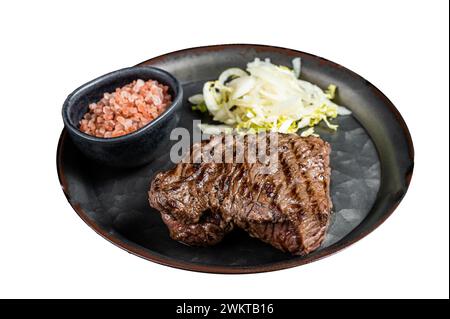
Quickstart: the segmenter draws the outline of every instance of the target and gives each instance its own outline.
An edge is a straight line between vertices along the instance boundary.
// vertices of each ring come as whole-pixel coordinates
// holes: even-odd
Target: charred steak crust
[[[175,168],[157,174],[150,185],[149,200],[151,206],[159,210],[172,238],[187,244],[204,246],[213,245],[221,241],[224,236],[236,226],[245,230],[252,236],[270,244],[275,247],[292,254],[304,255],[313,251],[321,245],[328,227],[332,206],[329,194],[330,178],[329,156],[330,148],[328,143],[317,137],[302,138],[295,134],[278,134],[278,167],[272,174],[262,173],[265,165],[259,162],[250,163],[244,154],[244,163],[194,163],[187,161],[177,164]],[[224,135],[213,136],[209,141],[203,141],[201,145],[206,146],[211,143],[225,143]],[[191,160],[198,155],[194,147],[189,155]],[[245,136],[242,142],[245,148],[248,141]]]

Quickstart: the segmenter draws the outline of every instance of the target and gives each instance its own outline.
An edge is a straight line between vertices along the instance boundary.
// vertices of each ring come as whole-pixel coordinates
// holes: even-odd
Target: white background
[[[172,1],[54,1],[14,1],[13,5],[0,4],[1,158],[0,173],[0,297],[70,297],[221,298],[230,297],[243,298],[420,297],[449,297],[449,207],[448,190],[449,82],[448,1],[265,1]],[[355,71],[372,82],[390,98],[401,112],[412,134],[416,153],[414,174],[408,194],[393,215],[371,235],[338,254],[308,265],[287,270],[254,275],[212,275],[174,269],[149,262],[129,254],[107,242],[85,225],[68,204],[59,186],[55,162],[57,141],[63,125],[60,113],[62,102],[72,90],[88,80],[113,70],[132,65],[160,54],[188,47],[221,43],[260,43],[293,48],[326,57]]]

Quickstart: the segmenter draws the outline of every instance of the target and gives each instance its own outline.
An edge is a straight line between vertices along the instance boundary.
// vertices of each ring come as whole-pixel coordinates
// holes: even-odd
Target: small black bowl
[[[113,167],[136,167],[149,162],[154,159],[155,150],[164,142],[164,136],[168,135],[171,129],[175,127],[179,119],[175,113],[182,103],[183,91],[182,86],[176,78],[166,71],[154,67],[143,66],[122,69],[106,74],[83,85],[69,95],[63,105],[62,114],[65,127],[74,143],[81,152],[91,159]],[[112,138],[99,138],[84,133],[79,130],[79,122],[87,111],[89,104],[100,100],[105,92],[112,92],[117,88],[125,85],[137,79],[141,79],[145,81],[151,79],[156,80],[160,83],[168,86],[172,99],[172,104],[158,117],[143,127],[126,135]]]

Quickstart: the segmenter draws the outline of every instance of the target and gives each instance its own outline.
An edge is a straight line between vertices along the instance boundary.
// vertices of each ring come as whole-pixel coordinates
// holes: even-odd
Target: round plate
[[[57,155],[57,167],[61,185],[71,205],[81,218],[100,235],[116,245],[135,255],[166,265],[189,270],[220,273],[250,273],[276,270],[301,265],[335,253],[362,238],[379,226],[395,209],[405,194],[412,176],[414,151],[409,131],[400,114],[388,98],[369,82],[353,72],[335,63],[313,55],[289,49],[257,45],[219,45],[187,49],[167,54],[148,60],[140,65],[151,65],[167,70],[180,80],[184,89],[185,101],[179,113],[179,126],[193,131],[192,120],[211,121],[208,117],[192,111],[186,98],[201,91],[202,83],[215,78],[226,68],[237,67],[245,68],[246,63],[256,58],[270,58],[273,63],[289,66],[294,57],[302,57],[302,78],[325,88],[330,82],[338,86],[337,102],[352,109],[353,115],[338,117],[334,122],[340,125],[337,132],[331,132],[321,125],[316,131],[331,144],[331,195],[334,206],[331,223],[324,242],[318,250],[304,257],[286,254],[238,230],[231,233],[219,245],[203,248],[189,247],[170,239],[167,229],[157,212],[148,205],[147,193],[151,179],[158,171],[167,169],[173,166],[169,159],[169,151],[174,142],[166,135],[167,143],[160,149],[155,150],[158,154],[157,159],[146,166],[134,169],[114,169],[101,166],[84,158],[74,146],[64,130],[61,135]]]

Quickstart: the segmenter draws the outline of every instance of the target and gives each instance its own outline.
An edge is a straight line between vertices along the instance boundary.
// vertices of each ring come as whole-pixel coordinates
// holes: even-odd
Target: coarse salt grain
[[[168,86],[163,85],[154,80],[145,81],[138,79],[120,88],[111,93],[105,93],[100,101],[89,105],[88,111],[80,122],[80,130],[84,133],[98,137],[108,138],[121,136],[133,132],[149,123],[161,114],[172,103],[172,98],[168,91]]]

